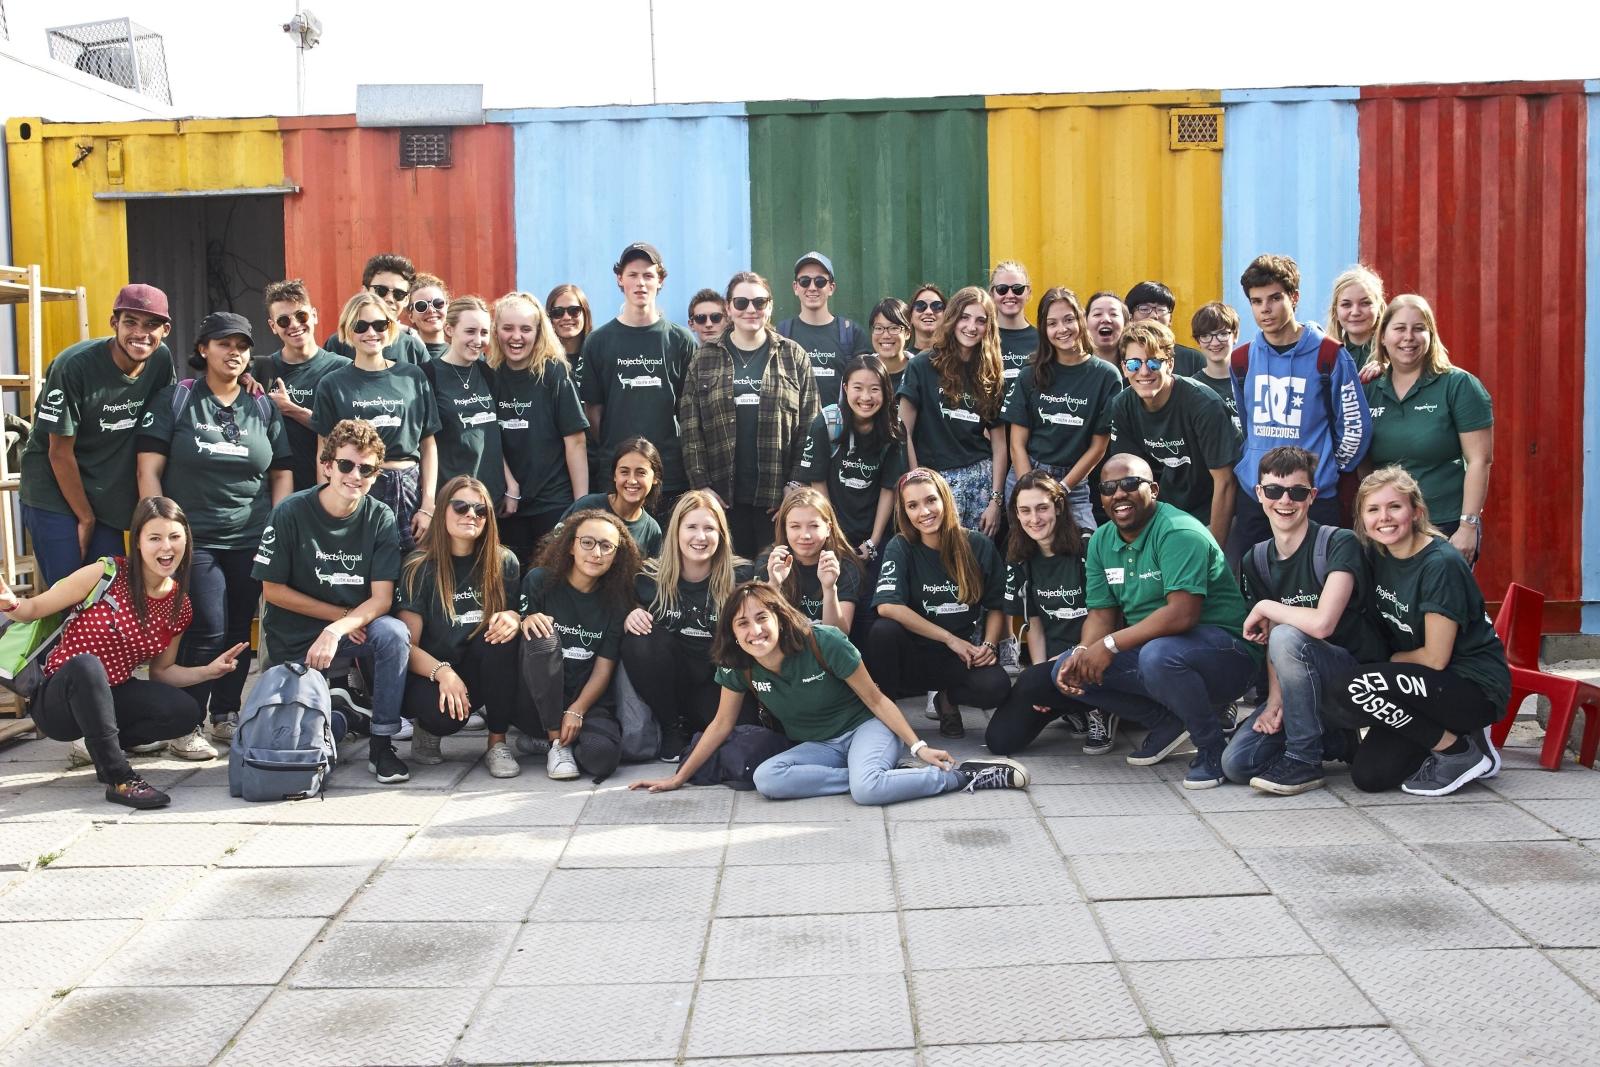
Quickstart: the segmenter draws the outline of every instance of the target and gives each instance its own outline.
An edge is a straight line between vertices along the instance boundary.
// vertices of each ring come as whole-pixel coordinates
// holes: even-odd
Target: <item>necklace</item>
[[[488,407],[490,403],[490,398],[486,396],[471,397],[472,382],[476,362],[469,364],[464,368],[460,367],[446,360],[440,360],[451,367],[454,375],[459,383],[467,401]]]

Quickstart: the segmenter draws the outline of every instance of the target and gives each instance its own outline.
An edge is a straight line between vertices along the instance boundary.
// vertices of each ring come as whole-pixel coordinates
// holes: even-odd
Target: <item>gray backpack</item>
[[[229,757],[229,783],[231,795],[250,801],[271,801],[317,797],[337,758],[329,689],[323,675],[299,662],[272,666],[261,675],[240,715]]]

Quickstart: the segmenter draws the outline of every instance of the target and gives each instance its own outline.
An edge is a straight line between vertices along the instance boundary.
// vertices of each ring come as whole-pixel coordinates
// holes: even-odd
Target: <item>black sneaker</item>
[[[400,783],[408,781],[410,776],[408,767],[398,755],[389,741],[374,737],[369,752],[368,770],[376,776],[378,782],[382,784]]]
[[[1107,713],[1097,709],[1087,712],[1086,738],[1082,747],[1082,753],[1090,755],[1101,755],[1114,749],[1120,718],[1114,713]]]
[[[131,774],[122,781],[107,785],[105,796],[108,801],[136,809],[145,810],[163,807],[170,803],[170,796],[152,786],[138,774]]]
[[[1285,755],[1281,756],[1256,776],[1252,777],[1249,783],[1252,788],[1275,795],[1293,796],[1324,786],[1325,780],[1321,763],[1312,763]]]
[[[1471,780],[1485,775],[1492,766],[1492,760],[1469,741],[1460,753],[1430,752],[1418,770],[1400,786],[1408,794],[1423,796],[1440,796],[1452,793]]]
[[[1023,765],[1016,761],[1002,757],[986,757],[963,761],[955,771],[966,779],[965,792],[992,789],[1025,789],[1029,783],[1029,774]]]
[[[1352,762],[1360,742],[1360,731],[1355,729],[1338,729],[1323,735],[1323,758],[1325,762],[1342,762],[1348,764]]]
[[[1142,744],[1126,757],[1128,764],[1135,766],[1145,766],[1159,763],[1189,740],[1189,731],[1178,718],[1169,714],[1160,724],[1150,730]]]
[[[685,723],[681,720],[662,727],[661,739],[658,751],[658,759],[663,763],[674,764],[679,763],[683,749],[688,744],[689,736]]]
[[[1064,712],[1056,725],[1066,730],[1074,737],[1081,737],[1086,736],[1089,730],[1088,716],[1085,712],[1074,709]]]
[[[1230,703],[1217,709],[1217,714],[1224,738],[1231,739],[1238,727],[1238,704]]]
[[[1185,789],[1196,790],[1213,788],[1222,785],[1226,779],[1221,766],[1222,750],[1220,746],[1211,750],[1198,751],[1196,755],[1191,761],[1183,783]]]
[[[514,746],[517,752],[526,755],[546,756],[550,750],[551,744],[547,737],[533,735],[518,731],[514,736]]]
[[[939,732],[942,737],[954,739],[965,738],[966,732],[959,706],[946,693],[939,693],[936,699],[936,704],[939,714]]]

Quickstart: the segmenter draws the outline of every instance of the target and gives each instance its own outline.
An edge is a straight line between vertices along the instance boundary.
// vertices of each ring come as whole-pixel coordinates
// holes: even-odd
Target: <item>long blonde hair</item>
[[[1439,335],[1436,320],[1431,306],[1425,298],[1416,294],[1402,294],[1397,296],[1385,307],[1375,330],[1372,358],[1384,372],[1390,371],[1390,358],[1382,341],[1383,334],[1395,314],[1404,307],[1418,311],[1429,334],[1429,345],[1424,357],[1424,366],[1435,375],[1440,375],[1454,369],[1447,350]]]
[[[682,522],[689,512],[704,508],[712,514],[718,531],[718,544],[712,558],[709,579],[709,602],[714,606],[722,605],[733,588],[735,560],[726,516],[716,497],[707,490],[690,490],[679,498],[673,508],[663,537],[661,553],[657,559],[646,562],[645,572],[656,579],[656,594],[648,609],[659,619],[678,607],[678,585],[682,575],[682,564],[679,534]]]
[[[483,631],[494,614],[506,609],[509,597],[503,581],[502,557],[510,553],[501,549],[494,512],[494,500],[482,481],[467,475],[459,475],[450,479],[437,491],[433,506],[438,518],[430,526],[418,548],[404,562],[400,587],[413,597],[422,590],[416,588],[425,567],[432,566],[434,573],[434,593],[445,618],[453,624],[456,619],[454,607],[455,580],[454,561],[444,511],[455,493],[464,489],[476,493],[488,507],[473,555],[472,580],[480,592],[482,619],[469,636],[475,637]]]
[[[941,501],[943,512],[940,525],[940,561],[944,574],[956,581],[958,599],[965,604],[977,604],[984,595],[984,581],[965,529],[959,525],[959,513],[948,484],[939,472],[926,468],[916,468],[901,477],[895,489],[895,522],[897,533],[912,545],[921,544],[921,532],[911,523],[904,504],[903,491],[907,486],[920,482],[932,483]]]
[[[1377,273],[1365,265],[1359,263],[1348,268],[1335,279],[1332,289],[1326,327],[1326,336],[1343,344],[1348,340],[1338,319],[1338,302],[1341,291],[1351,285],[1359,285],[1374,304],[1374,322],[1381,320],[1386,308],[1383,281]],[[1374,339],[1377,335],[1375,326]]]
[[[519,306],[527,311],[534,322],[536,332],[528,372],[536,377],[542,374],[547,363],[559,362],[570,369],[563,346],[555,334],[544,307],[536,297],[527,292],[513,291],[499,298],[494,305],[490,343],[487,359],[492,368],[499,370],[507,359],[501,346],[498,328],[503,311]]]
[[[1397,463],[1375,470],[1361,481],[1353,505],[1354,531],[1360,543],[1365,547],[1374,548],[1387,553],[1387,547],[1371,541],[1363,516],[1364,506],[1369,497],[1380,490],[1391,487],[1407,499],[1414,511],[1412,524],[1414,533],[1421,533],[1436,538],[1443,538],[1445,534],[1432,524],[1428,507],[1419,485],[1413,476]]]

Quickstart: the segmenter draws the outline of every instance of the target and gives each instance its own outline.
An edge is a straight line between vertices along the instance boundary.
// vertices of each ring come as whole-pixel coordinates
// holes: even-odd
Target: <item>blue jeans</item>
[[[250,576],[255,548],[230,550],[194,548],[189,590],[193,619],[179,646],[178,663],[184,666],[204,666],[226,649],[249,639],[251,622],[256,613],[262,586]],[[253,654],[246,648],[232,674],[187,688],[189,693],[212,716],[240,711],[242,693]]]
[[[335,660],[357,660],[366,665],[372,689],[372,712],[371,734],[376,737],[389,737],[399,732],[406,674],[411,646],[409,630],[395,616],[384,616],[367,624],[365,641],[357,644],[347,637],[341,639],[335,654]]]
[[[1265,709],[1264,700],[1238,728],[1223,755],[1222,770],[1230,782],[1247,783],[1282,755],[1317,765],[1323,759],[1323,736],[1333,730],[1364,725],[1336,703],[1337,682],[1354,671],[1358,663],[1347,650],[1323,640],[1312,638],[1293,626],[1278,624],[1271,629],[1268,645],[1268,659],[1277,676],[1283,712],[1281,729],[1268,735],[1252,728]]]
[[[77,537],[77,521],[75,516],[38,508],[24,504],[20,507],[22,521],[32,539],[33,552],[43,587],[48,587],[100,556],[120,556],[124,554],[126,532],[97,521],[92,532],[87,557],[79,553]]]
[[[1097,528],[1092,506],[1088,481],[1087,480],[1068,492],[1067,500],[1069,513],[1077,524],[1085,533],[1085,538]]]
[[[1201,625],[1183,634],[1156,638],[1137,649],[1116,653],[1100,684],[1087,686],[1077,700],[1152,729],[1173,717],[1181,720],[1197,750],[1221,753],[1223,745],[1222,725],[1216,709],[1238,698],[1257,676],[1258,668],[1246,642],[1215,625]],[[1052,667],[1059,670],[1060,657]]]
[[[965,783],[959,774],[929,765],[913,769],[896,767],[906,748],[887,726],[874,717],[848,732],[829,740],[804,742],[759,764],[754,773],[755,790],[768,799],[795,799],[847,793],[860,805],[881,805],[940,794],[960,788]]]

